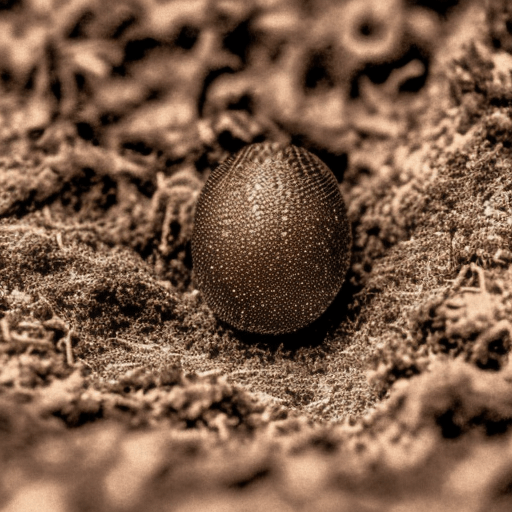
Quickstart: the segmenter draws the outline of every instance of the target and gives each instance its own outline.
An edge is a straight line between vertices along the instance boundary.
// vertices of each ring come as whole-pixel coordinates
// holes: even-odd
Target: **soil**
[[[512,247],[512,8],[507,0],[181,0],[156,2],[149,0],[0,0],[0,439],[0,508],[9,512],[32,510],[73,511],[296,511],[510,511],[512,506]],[[353,241],[350,269],[341,292],[323,316],[308,327],[286,335],[266,336],[239,332],[216,318],[195,285],[190,247],[196,201],[211,170],[246,144],[264,141],[292,143],[315,153],[333,170],[347,205]]]

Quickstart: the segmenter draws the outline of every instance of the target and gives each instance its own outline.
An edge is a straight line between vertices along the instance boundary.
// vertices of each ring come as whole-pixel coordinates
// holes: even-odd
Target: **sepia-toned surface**
[[[512,508],[512,369],[508,357],[512,335],[512,116],[512,10],[507,0],[414,0],[253,0],[178,1],[0,0],[0,506],[4,510],[134,510],[507,511]],[[319,156],[335,174],[346,203],[353,236],[352,260],[342,291],[320,320],[298,332],[273,337],[242,333],[217,320],[194,285],[190,246],[196,202],[208,175],[220,162],[247,144],[264,141],[294,143]]]

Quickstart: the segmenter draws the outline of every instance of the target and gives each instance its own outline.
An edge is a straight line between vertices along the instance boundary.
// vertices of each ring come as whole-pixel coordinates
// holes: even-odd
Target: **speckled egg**
[[[207,303],[217,316],[239,330],[264,334],[280,334],[294,331],[308,325],[322,314],[334,299],[342,286],[350,259],[351,237],[344,202],[333,174],[321,160],[304,149],[293,146],[284,147],[271,143],[262,143],[248,146],[218,166],[210,175],[198,200],[192,243],[192,256],[196,282]]]

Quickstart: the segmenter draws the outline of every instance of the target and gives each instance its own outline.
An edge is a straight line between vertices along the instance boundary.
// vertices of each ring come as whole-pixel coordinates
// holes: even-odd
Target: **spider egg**
[[[261,143],[248,146],[218,166],[210,175],[198,199],[192,243],[192,256],[196,282],[207,303],[217,316],[239,330],[264,334],[280,334],[294,331],[306,326],[320,316],[332,302],[342,286],[350,259],[351,236],[344,203],[334,175],[322,161],[304,149],[293,146],[284,147],[271,143]]]

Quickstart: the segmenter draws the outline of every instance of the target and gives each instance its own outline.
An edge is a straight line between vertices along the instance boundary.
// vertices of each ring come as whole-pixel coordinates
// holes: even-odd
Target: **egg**
[[[344,202],[334,175],[320,159],[303,148],[272,143],[260,143],[247,146],[218,166],[209,176],[197,202],[192,240],[192,258],[196,284],[208,305],[219,318],[239,330],[253,333],[278,335],[295,331],[310,324],[326,310],[341,289],[349,265],[351,250],[351,235]]]

